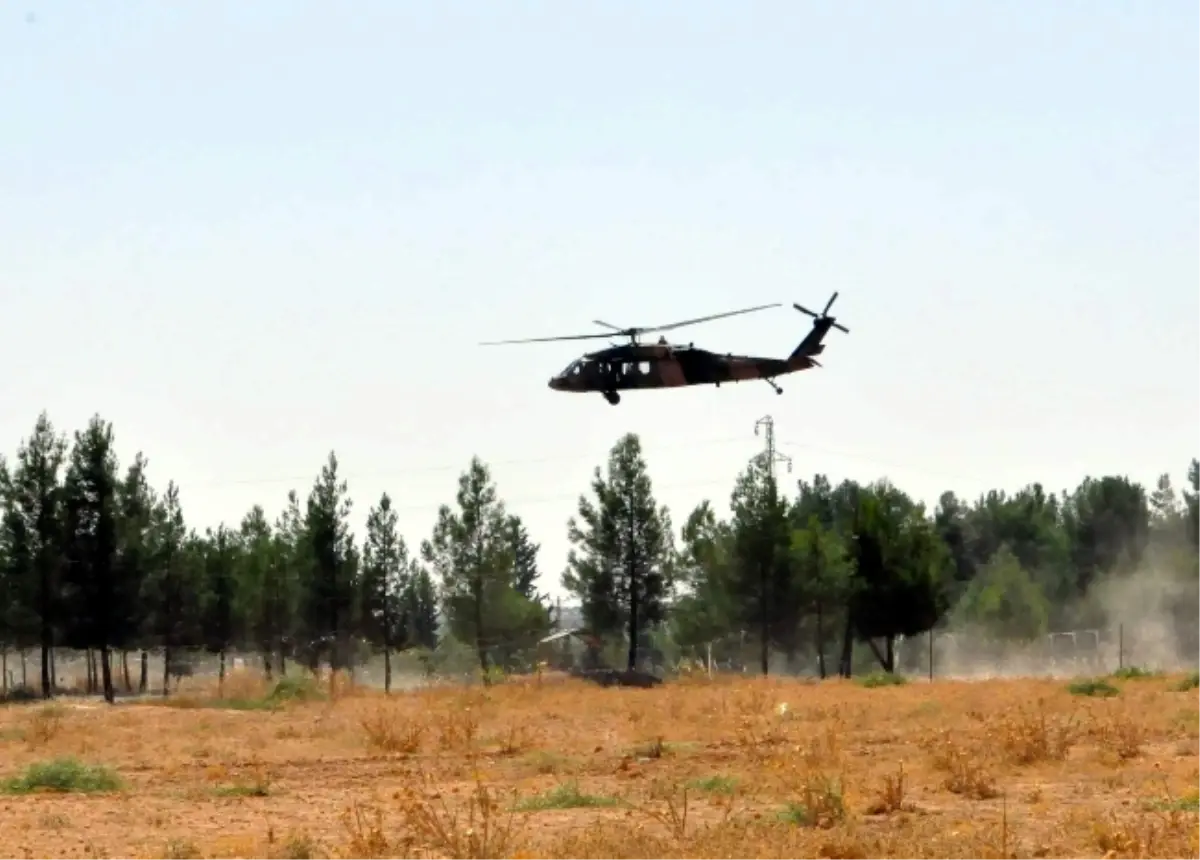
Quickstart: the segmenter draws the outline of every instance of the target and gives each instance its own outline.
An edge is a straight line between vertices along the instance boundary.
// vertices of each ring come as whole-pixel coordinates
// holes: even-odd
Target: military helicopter
[[[549,380],[549,387],[555,391],[582,393],[601,393],[613,406],[620,402],[620,391],[688,386],[763,379],[780,395],[783,389],[774,381],[776,377],[821,365],[813,358],[824,351],[823,338],[831,327],[849,333],[848,329],[827,313],[839,295],[836,291],[819,314],[793,303],[795,309],[814,318],[812,329],[786,359],[716,353],[689,345],[671,345],[662,336],[656,344],[639,343],[641,335],[666,331],[713,320],[779,307],[780,303],[763,305],[652,327],[622,328],[600,320],[593,321],[612,332],[486,342],[482,346],[605,338],[627,336],[630,342],[583,355]]]

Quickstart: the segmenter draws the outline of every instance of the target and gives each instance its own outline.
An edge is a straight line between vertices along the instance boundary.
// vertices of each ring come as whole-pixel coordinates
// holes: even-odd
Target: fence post
[[[932,628],[928,631],[928,676],[931,683],[934,679],[934,634]]]
[[[1120,670],[1124,668],[1123,627],[1123,622],[1119,623],[1118,632],[1118,669]]]

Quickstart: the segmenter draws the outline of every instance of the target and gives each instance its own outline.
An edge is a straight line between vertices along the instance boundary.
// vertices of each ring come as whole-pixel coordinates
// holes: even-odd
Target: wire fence
[[[894,671],[911,679],[982,679],[1008,677],[1065,677],[1106,674],[1135,667],[1153,671],[1196,670],[1200,655],[1173,631],[1119,624],[1113,626],[1054,632],[1028,642],[1003,641],[965,632],[931,632],[894,641]],[[570,637],[518,649],[504,643],[484,642],[481,648],[446,638],[437,649],[408,649],[388,654],[359,642],[346,668],[355,684],[378,688],[411,689],[434,685],[479,683],[484,678],[480,653],[495,677],[549,671],[573,672],[626,667],[627,644],[618,640],[588,643],[582,639]],[[111,657],[112,682],[119,696],[162,695],[165,681],[171,691],[219,676],[222,656],[192,649],[173,652],[170,673],[161,650],[114,652]],[[688,654],[650,640],[640,650],[639,669],[664,678],[700,672],[710,675],[757,675],[761,670],[760,648],[750,632],[731,647],[729,642]],[[60,648],[53,650],[53,678],[58,694],[83,694],[98,688],[98,654]],[[32,649],[0,653],[0,693],[7,698],[17,690],[31,696],[41,696],[40,651]],[[819,677],[822,659],[813,649],[800,653],[769,652],[769,672],[775,676]],[[261,653],[230,650],[223,656],[226,673],[264,673],[268,667]],[[858,676],[881,670],[875,650],[860,641],[853,649],[852,673]],[[293,658],[280,662],[277,655],[271,659],[271,676],[307,674],[309,669]],[[825,674],[836,676],[841,656],[839,647],[824,654]],[[876,643],[879,653],[884,653],[884,643]],[[1196,640],[1196,629],[1186,639]]]

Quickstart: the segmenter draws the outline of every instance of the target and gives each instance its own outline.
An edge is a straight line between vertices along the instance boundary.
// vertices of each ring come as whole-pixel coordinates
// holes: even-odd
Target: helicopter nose
[[[558,390],[560,382],[559,377],[555,376],[550,378],[548,385],[549,388],[553,390]]]

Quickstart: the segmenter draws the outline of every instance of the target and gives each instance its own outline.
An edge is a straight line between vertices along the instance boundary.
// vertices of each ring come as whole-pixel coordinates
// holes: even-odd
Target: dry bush
[[[524,823],[515,818],[515,792],[501,792],[477,779],[465,802],[457,806],[449,805],[441,792],[410,788],[398,794],[399,810],[405,826],[405,839],[400,844],[403,856],[413,856],[413,848],[417,846],[431,848],[440,855],[449,858],[500,858],[510,856]]]
[[[840,680],[819,683],[720,677],[702,684],[666,684],[651,691],[606,689],[578,681],[465,689],[449,685],[391,694],[357,688],[352,696],[295,697],[263,710],[198,698],[195,710],[132,703],[111,709],[97,703],[64,704],[66,723],[49,744],[54,751],[81,756],[84,743],[129,779],[123,797],[13,799],[0,832],[0,856],[161,855],[172,836],[176,855],[288,857],[349,856],[803,857],[1094,856],[1189,854],[1188,827],[1196,827],[1195,799],[1186,793],[1200,777],[1194,752],[1200,704],[1158,682],[1127,686],[1120,698],[1072,699],[1059,681],[934,682],[871,691]],[[10,777],[47,755],[24,742],[39,703],[0,709],[0,777]],[[420,725],[419,761],[386,757],[373,750],[404,750]],[[1107,767],[1136,746],[1155,766]],[[1002,799],[980,804],[1012,775],[1013,789]],[[48,804],[70,827],[45,826]]]
[[[896,773],[883,775],[881,790],[875,799],[866,809],[868,815],[886,815],[904,810],[911,811],[914,807],[910,804],[905,804],[905,777],[902,761]]]
[[[54,704],[46,704],[37,708],[31,716],[23,734],[26,741],[31,748],[35,748],[47,745],[59,735],[62,729],[65,716],[65,710],[62,706]]]
[[[373,749],[390,754],[412,755],[420,750],[426,727],[422,721],[403,714],[394,706],[385,704],[374,707],[361,717],[360,721],[368,746]]]
[[[1039,702],[1036,711],[1025,708],[1018,708],[1003,716],[989,727],[989,735],[999,741],[999,746],[1008,762],[1018,765],[1027,765],[1044,761],[1061,761],[1065,758],[1078,737],[1078,718],[1065,720],[1048,715],[1043,702]]]
[[[1091,824],[1091,836],[1093,847],[1106,857],[1171,858],[1194,857],[1200,855],[1200,839],[1198,835],[1196,814],[1177,810],[1155,811],[1128,814],[1112,812],[1094,818]]]
[[[961,744],[944,732],[940,737],[927,745],[935,768],[946,774],[943,785],[946,790],[973,800],[984,800],[993,798],[999,795],[995,779],[991,772],[990,763],[981,755],[977,746]]]

